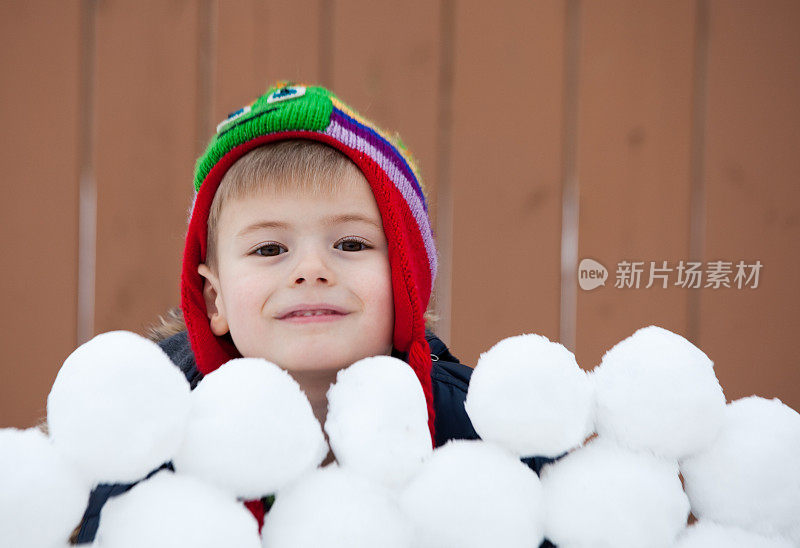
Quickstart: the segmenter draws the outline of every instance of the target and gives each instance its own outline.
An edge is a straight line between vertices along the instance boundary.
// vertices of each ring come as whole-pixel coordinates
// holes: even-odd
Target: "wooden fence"
[[[0,426],[30,426],[44,415],[47,392],[62,361],[77,345],[97,333],[117,329],[140,330],[178,300],[180,263],[194,161],[218,121],[280,79],[323,83],[364,114],[400,134],[418,158],[430,196],[442,266],[437,286],[438,331],[462,360],[474,365],[480,353],[505,336],[531,331],[565,343],[588,370],[598,363],[604,351],[643,325],[656,324],[687,336],[711,357],[729,400],[757,392],[800,409],[800,185],[800,3],[792,0],[569,0],[480,2],[476,0],[296,0],[289,2],[206,0],[21,0],[0,2],[0,99],[3,178],[0,205],[4,313],[0,321]],[[581,290],[576,266],[589,257],[609,271],[605,286]],[[676,286],[688,262],[698,263],[703,277],[699,288]],[[737,263],[761,265],[757,287],[753,278],[736,288]],[[714,273],[729,267],[728,286],[715,288]],[[627,265],[642,269],[639,288],[626,274]],[[648,288],[651,265],[660,277]]]

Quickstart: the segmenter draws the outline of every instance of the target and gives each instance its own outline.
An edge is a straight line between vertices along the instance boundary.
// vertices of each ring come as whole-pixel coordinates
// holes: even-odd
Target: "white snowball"
[[[8,428],[0,430],[0,546],[15,547],[52,547],[65,545],[72,531],[80,522],[88,500],[90,486],[57,452],[43,433],[36,429],[20,430]]]
[[[775,537],[767,537],[748,532],[738,528],[720,525],[710,522],[699,521],[684,531],[673,548],[793,548],[793,544],[787,540]]]
[[[489,546],[516,547],[538,547],[543,538],[543,514],[541,485],[536,474],[505,449],[488,442],[459,440],[450,442],[435,450],[420,471],[401,494],[400,505],[416,527],[414,547],[441,548],[481,548]]]
[[[182,437],[189,411],[189,386],[181,372],[155,343],[131,332],[116,331],[99,335],[76,349],[65,361],[57,376],[47,400],[48,427],[54,445],[95,482],[115,483],[136,481],[171,458]]]
[[[316,470],[280,492],[265,519],[262,539],[264,548],[315,548],[323,546],[327,548],[412,548],[409,526],[388,489],[370,481],[365,477],[335,465],[330,465],[324,468]]]
[[[481,356],[471,377],[465,407],[476,431],[484,440],[496,442],[522,457],[537,456],[555,457],[582,443],[593,430],[594,395],[592,386],[585,373],[578,365],[573,354],[560,344],[552,342],[543,336],[531,334],[512,337],[502,340]]]
[[[328,412],[325,427],[334,455],[341,466],[366,475],[373,480],[396,488],[409,480],[432,450],[432,442],[428,422],[427,406],[421,385],[412,369],[399,359],[387,356],[376,356],[360,360],[337,374],[336,382],[327,392]]]
[[[649,548],[669,547],[685,526],[689,511],[689,503],[682,489],[675,461],[656,457],[651,454],[633,452],[597,439],[556,462],[545,466],[541,475],[546,510],[545,535],[559,547],[578,546],[582,547]]]
[[[775,399],[769,400],[756,397],[749,397],[737,400],[726,406],[723,426],[718,438],[707,450],[681,463],[681,469],[694,514],[698,517],[740,527],[767,535],[784,535],[800,545],[800,414]]]
[[[292,377],[276,365],[260,358],[238,358],[230,361],[203,378],[191,394],[191,414],[184,439],[173,460],[176,471],[196,476],[242,498],[253,499],[273,493],[302,474],[316,467],[326,456],[328,449],[320,426],[305,395]]]
[[[128,493],[109,499],[102,511],[96,542],[97,548],[174,548],[178,547],[213,548],[228,546],[239,548],[261,548],[257,522],[247,508],[229,495],[194,478],[163,471],[133,487]]]
[[[593,373],[597,394],[597,410],[596,425],[598,434],[636,450],[649,450],[669,458],[683,458],[702,449],[713,441],[721,426],[725,400],[722,390],[714,374],[712,362],[704,353],[681,336],[655,326],[651,326],[639,330],[609,350]]]

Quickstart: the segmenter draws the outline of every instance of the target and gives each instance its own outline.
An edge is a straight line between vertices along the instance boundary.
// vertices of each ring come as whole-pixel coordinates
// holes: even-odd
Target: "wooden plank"
[[[567,9],[563,1],[534,2],[518,1],[504,3],[503,9],[486,9],[485,2],[455,2],[455,22],[452,147],[450,171],[453,202],[452,341],[455,354],[473,366],[480,354],[502,338],[531,331],[558,340],[560,305],[560,241],[565,22]]]
[[[437,3],[424,0],[400,3],[378,3],[367,0],[351,0],[337,4],[333,10],[332,87],[338,95],[360,113],[391,132],[398,132],[420,165],[424,185],[435,201],[437,162],[436,140],[439,99],[439,55],[440,9]]]
[[[689,290],[674,285],[678,272],[669,273],[667,288],[658,280],[648,289],[651,261],[658,268],[668,261],[667,268],[675,268],[679,260],[689,260],[690,231],[692,103],[695,32],[695,6],[692,0],[644,2],[633,0],[581,3],[577,151],[577,167],[579,191],[579,259],[592,258],[608,268],[609,277],[604,286],[588,291],[578,289],[576,338],[578,363],[589,370],[599,362],[604,352],[640,327],[653,324],[687,335]],[[644,261],[640,287],[615,287],[617,266],[621,261]]]
[[[709,5],[710,25],[705,165],[706,209],[705,260],[762,262],[758,288],[704,290],[701,296],[700,346],[715,361],[717,373],[729,400],[755,393],[765,397],[778,397],[793,408],[800,409],[800,337],[796,336],[800,325],[797,312],[800,307],[800,288],[797,282],[800,269],[800,143],[800,66],[796,60],[800,47],[800,4],[789,0],[754,3],[711,1]]]
[[[330,0],[297,0],[292,2],[269,2],[257,4],[257,20],[264,21],[266,32],[259,34],[258,50],[256,70],[263,82],[261,91],[278,80],[289,80],[313,84],[324,83],[328,69],[322,66],[327,58],[326,52],[331,46],[327,42],[331,24],[326,4],[330,4]]]
[[[46,397],[60,365],[76,345],[79,169],[80,171],[81,3],[56,1],[0,3],[0,73],[4,76],[0,90],[0,118],[5,136],[0,154],[6,187],[0,206],[0,247],[3,251],[2,263],[4,302],[8,312],[0,318],[0,346],[4,350],[0,368],[0,426],[30,427],[45,416]]]
[[[292,2],[265,2],[258,0],[244,0],[238,3],[236,9],[230,9],[230,2],[216,0],[214,8],[214,60],[212,118],[215,124],[225,118],[228,113],[241,107],[265,92],[269,86],[280,80],[289,80],[316,84],[321,81],[320,63],[323,17],[322,0],[299,0]]]
[[[179,277],[188,207],[191,203],[193,165],[198,152],[198,46],[200,7],[199,2],[161,2],[153,0],[139,3],[107,1],[98,3],[96,24],[97,48],[94,95],[96,124],[97,244],[95,332],[123,329],[139,331],[169,307],[179,304]]]
[[[213,98],[211,102],[211,127],[207,128],[206,138],[210,139],[214,130],[214,125],[226,118],[227,114],[240,108],[264,91],[265,84],[256,72],[258,44],[264,41],[268,33],[263,21],[257,18],[259,11],[257,5],[262,3],[254,0],[245,0],[237,3],[235,9],[231,9],[231,3],[219,0],[214,3],[212,28],[216,30],[211,42],[215,45],[212,49],[214,72],[210,81],[213,91]]]

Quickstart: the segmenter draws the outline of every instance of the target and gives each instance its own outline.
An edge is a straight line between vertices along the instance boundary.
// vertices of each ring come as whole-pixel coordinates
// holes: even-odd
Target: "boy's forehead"
[[[349,165],[337,173],[323,172],[297,173],[259,177],[248,184],[240,187],[243,193],[235,199],[274,197],[281,197],[299,199],[308,199],[320,196],[332,198],[342,195],[373,195],[367,180],[361,171],[354,165]]]
[[[257,191],[230,199],[222,208],[221,223],[240,231],[242,226],[257,220],[298,221],[308,220],[311,215],[324,224],[331,224],[352,221],[362,221],[375,225],[382,230],[381,216],[369,184],[360,172],[356,172],[355,176],[346,176],[333,185],[321,185],[269,184],[262,185]]]

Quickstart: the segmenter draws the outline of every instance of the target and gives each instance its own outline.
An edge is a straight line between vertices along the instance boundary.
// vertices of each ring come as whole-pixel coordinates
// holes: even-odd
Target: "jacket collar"
[[[432,358],[436,361],[446,361],[456,363],[461,363],[459,359],[452,354],[444,342],[435,334],[430,330],[426,328],[426,339],[429,345]]]

